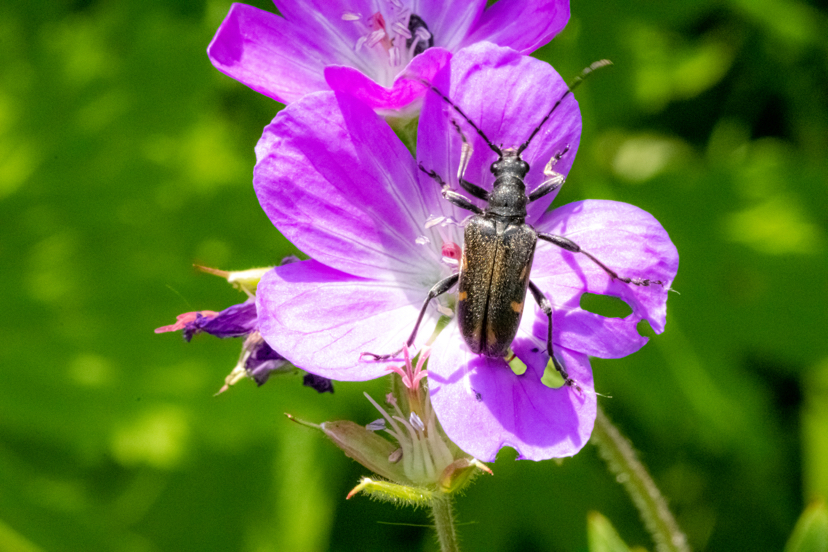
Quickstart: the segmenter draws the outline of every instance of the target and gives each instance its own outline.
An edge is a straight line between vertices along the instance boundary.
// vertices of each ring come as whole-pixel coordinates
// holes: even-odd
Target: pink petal
[[[549,64],[519,54],[512,50],[481,43],[458,52],[453,56],[449,69],[441,72],[434,81],[435,86],[455,102],[475,124],[479,126],[494,144],[504,148],[518,146],[526,141],[568,87]],[[456,188],[462,140],[451,123],[452,119],[458,122],[474,150],[465,174],[466,179],[490,191],[494,180],[489,167],[498,157],[463,119],[437,95],[428,93],[421,114],[418,138],[418,159],[427,168],[435,171]],[[563,101],[523,153],[523,158],[532,168],[526,178],[528,192],[545,180],[543,168],[551,158],[569,146],[569,150],[555,167],[556,172],[567,174],[575,158],[581,131],[581,119],[577,103],[571,95]],[[554,192],[529,205],[527,222],[533,222],[545,211],[555,197]],[[424,187],[430,178],[420,175]]]
[[[451,52],[442,48],[432,47],[414,58],[400,73],[396,78],[392,88],[387,88],[379,84],[359,70],[348,66],[326,66],[324,73],[326,82],[332,90],[345,92],[357,98],[374,109],[397,110],[407,107],[418,110],[420,104],[410,105],[425,95],[426,89],[417,79],[431,80],[451,58]]]
[[[261,205],[282,234],[308,255],[325,264],[353,275],[380,279],[437,283],[443,268],[440,254],[442,241],[438,229],[426,230],[424,224],[434,207],[452,213],[454,208],[443,201],[438,202],[439,188],[424,196],[419,187],[414,159],[387,124],[368,107],[353,98],[328,92],[309,95],[280,112],[265,131],[256,148],[258,161],[254,173],[254,186]],[[430,237],[427,246],[416,243],[421,236]],[[460,237],[456,229],[447,229],[450,234]]]
[[[486,41],[511,48],[527,55],[546,44],[564,28],[569,19],[570,12],[568,0],[500,0],[486,9],[480,21],[471,34],[464,40],[463,45],[470,45],[478,42]]]
[[[360,353],[367,352],[385,354],[397,351],[409,336],[428,288],[396,282],[385,282],[351,276],[311,260],[276,267],[266,274],[258,285],[257,300],[260,333],[274,350],[285,351],[284,356],[296,366],[320,376],[341,381],[360,381],[386,376],[388,367],[401,364],[399,357],[391,362],[360,361]],[[438,314],[430,309],[424,319],[417,343],[423,344],[434,329]]]
[[[613,201],[589,200],[563,206],[547,214],[534,228],[539,231],[563,236],[573,241],[622,276],[662,281],[662,285],[637,286],[613,280],[598,266],[582,254],[571,253],[543,240],[538,242],[531,278],[551,301],[554,311],[555,343],[590,355],[608,358],[624,356],[637,350],[648,340],[637,333],[636,324],[644,318],[658,334],[663,331],[666,319],[666,302],[669,288],[678,269],[678,254],[667,233],[652,215],[632,205]],[[624,319],[606,318],[580,309],[580,297],[585,292],[615,296],[625,301],[632,309],[633,313]],[[538,313],[530,322],[537,337],[546,336],[546,318]]]
[[[332,48],[327,42],[314,40],[314,36],[305,29],[298,29],[280,16],[251,6],[237,3],[233,5],[207,49],[210,60],[218,70],[257,91],[283,103],[289,103],[298,99],[307,93],[328,88],[323,77],[324,64],[334,62]]]
[[[590,436],[596,413],[596,397],[593,390],[591,371],[586,356],[561,348],[557,353],[581,387],[581,393],[569,387],[551,389],[540,382],[544,367],[531,361],[523,376],[516,376],[502,359],[492,359],[471,353],[462,341],[457,324],[450,324],[436,341],[429,364],[429,386],[433,407],[447,436],[464,451],[483,461],[494,461],[498,451],[506,445],[515,448],[523,459],[539,460],[575,455],[584,445]],[[516,350],[535,344],[520,337],[513,343]]]

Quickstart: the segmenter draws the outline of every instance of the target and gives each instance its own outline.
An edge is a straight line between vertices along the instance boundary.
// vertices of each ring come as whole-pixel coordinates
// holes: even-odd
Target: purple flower
[[[221,338],[246,336],[256,329],[257,317],[255,299],[250,299],[244,303],[232,306],[218,313],[211,311],[201,311],[185,313],[177,316],[177,322],[172,325],[157,328],[154,333],[163,333],[172,331],[183,330],[182,335],[188,343],[194,335],[203,332]]]
[[[501,0],[487,9],[485,0],[464,1],[352,0],[339,2],[295,0],[274,2],[283,17],[243,4],[234,4],[208,48],[208,55],[217,69],[257,91],[283,103],[293,102],[310,92],[328,90],[348,91],[376,109],[400,109],[422,96],[425,90],[418,82],[398,77],[403,73],[430,80],[455,50],[482,41],[488,41],[529,53],[545,44],[563,29],[569,17],[568,0]]]
[[[234,305],[220,312],[208,311],[189,312],[177,316],[177,323],[157,328],[154,333],[163,333],[181,330],[185,341],[189,342],[194,335],[204,332],[219,338],[238,337],[245,337],[238,363],[226,380],[219,393],[224,391],[244,377],[250,377],[261,387],[273,373],[295,371],[286,359],[272,348],[262,337],[258,330],[257,309],[255,299],[251,298],[241,304]],[[322,377],[309,374],[304,378],[304,385],[311,387],[320,392],[333,392],[332,382]]]
[[[361,352],[392,353],[405,343],[430,287],[457,269],[457,259],[447,254],[463,241],[459,222],[470,215],[442,198],[440,187],[416,165],[435,171],[455,187],[462,143],[450,120],[459,118],[436,94],[428,94],[420,120],[416,162],[387,125],[366,106],[346,95],[316,92],[291,105],[277,115],[258,144],[254,184],[261,205],[280,231],[313,259],[275,268],[263,277],[257,293],[260,333],[274,348],[311,373],[338,380],[364,380],[384,376],[392,362],[359,361]],[[571,253],[539,240],[530,276],[554,306],[554,350],[581,388],[549,388],[541,380],[548,361],[545,345],[548,320],[538,307],[526,307],[512,350],[528,367],[523,375],[516,375],[504,361],[470,353],[453,318],[433,342],[428,368],[428,385],[434,410],[448,437],[469,454],[490,462],[503,445],[516,448],[522,458],[537,460],[576,454],[591,434],[596,408],[588,355],[610,358],[632,354],[648,340],[637,333],[636,324],[645,318],[657,333],[664,330],[666,297],[678,265],[677,253],[665,231],[651,215],[633,206],[610,201],[581,201],[544,213],[552,196],[531,204],[526,221],[538,230],[568,237],[622,275],[661,281],[663,285],[639,287],[617,281],[584,255]],[[455,54],[449,66],[437,76],[433,84],[453,99],[492,140],[507,147],[523,143],[567,87],[551,66],[508,49],[480,43]],[[544,181],[543,168],[552,157],[566,151],[554,170],[566,174],[574,158],[580,134],[580,116],[576,100],[568,95],[522,155],[532,168],[525,180],[529,191]],[[457,121],[474,148],[465,178],[491,190],[492,178],[487,168],[496,158],[463,120]],[[619,296],[634,312],[624,319],[606,318],[580,309],[579,300],[584,292]],[[439,318],[453,312],[457,295],[448,293],[431,302],[414,345],[426,344]]]

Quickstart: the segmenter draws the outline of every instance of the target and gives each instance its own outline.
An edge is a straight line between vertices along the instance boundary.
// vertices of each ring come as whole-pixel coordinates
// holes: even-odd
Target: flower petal
[[[358,69],[347,66],[326,66],[324,73],[326,82],[332,90],[345,92],[357,98],[374,109],[398,110],[407,107],[413,110],[419,110],[419,105],[410,104],[425,95],[426,89],[416,79],[431,80],[448,61],[452,53],[445,49],[433,47],[414,58],[396,78],[392,88],[387,88],[379,84]]]
[[[266,128],[256,148],[258,162],[254,171],[254,186],[263,209],[282,234],[308,255],[329,266],[356,276],[389,280],[414,281],[430,286],[441,278],[441,238],[437,229],[425,230],[424,223],[433,210],[431,204],[453,213],[452,207],[438,201],[439,189],[423,195],[416,178],[417,168],[411,155],[386,123],[368,107],[352,97],[327,92],[309,95],[287,107]],[[427,246],[416,242],[422,235],[430,238]]]
[[[315,40],[315,35],[307,29],[298,29],[285,19],[277,15],[248,5],[235,3],[230,10],[207,49],[210,60],[218,70],[257,91],[283,103],[290,103],[310,92],[328,89],[323,77],[324,64],[334,62],[333,48],[328,41]]]
[[[470,29],[475,28],[482,15],[486,5],[485,0],[448,1],[438,2],[426,0],[412,3],[412,11],[421,17],[426,23],[435,40],[435,45],[454,51],[462,47]]]
[[[280,352],[297,367],[320,376],[341,381],[362,381],[386,375],[388,362],[360,361],[360,353],[367,352],[381,354],[392,353],[400,348],[410,334],[428,289],[394,282],[385,282],[351,276],[311,260],[276,267],[265,275],[258,286],[257,301],[259,316],[259,331],[271,347]],[[434,328],[437,317],[436,310],[429,309],[423,321],[417,343],[423,343]]]
[[[549,299],[554,309],[554,343],[584,353],[605,358],[617,358],[637,351],[648,340],[637,333],[636,324],[644,318],[658,334],[663,331],[666,319],[666,300],[678,267],[678,254],[667,233],[652,215],[632,205],[613,201],[589,200],[565,205],[547,214],[535,227],[536,231],[563,236],[575,242],[621,276],[663,282],[646,286],[638,286],[611,279],[607,273],[583,254],[568,252],[543,240],[538,241],[531,277]],[[615,296],[626,302],[634,312],[623,319],[603,317],[580,309],[580,298],[585,292]],[[533,326],[533,332],[537,337],[546,336],[547,318],[540,313],[529,321]]]
[[[518,146],[526,141],[567,89],[567,85],[549,64],[488,43],[481,43],[455,53],[448,67],[439,73],[432,83],[456,103],[493,143],[504,148]],[[434,170],[456,189],[462,141],[450,120],[457,121],[474,150],[465,173],[465,179],[488,190],[492,189],[493,179],[489,167],[498,157],[475,132],[446,102],[433,93],[428,93],[421,114],[418,138],[418,160],[428,169]],[[529,192],[544,181],[543,168],[551,158],[569,148],[554,170],[566,176],[574,160],[581,134],[581,117],[576,100],[570,95],[563,100],[521,156],[532,167],[525,180]],[[529,205],[527,222],[533,223],[550,205],[557,192],[553,192]],[[429,178],[422,174],[423,187]]]
[[[493,359],[471,353],[462,341],[457,324],[450,324],[436,341],[428,366],[431,400],[436,414],[448,437],[464,451],[483,461],[494,461],[498,451],[506,445],[515,448],[522,459],[540,460],[574,455],[583,447],[591,434],[596,412],[596,401],[588,359],[585,355],[561,348],[558,353],[571,375],[581,386],[580,392],[568,387],[554,389],[542,384],[543,367],[531,361],[524,375],[517,376],[502,359]],[[518,337],[512,346],[518,350],[525,346],[535,347],[534,342]]]
[[[252,332],[256,329],[257,317],[255,302],[251,298],[243,303],[231,306],[212,317],[202,317],[196,327],[198,332],[202,331],[220,338],[235,337],[240,337],[245,336]]]
[[[499,0],[487,9],[472,33],[464,39],[463,46],[485,41],[510,47],[524,54],[528,54],[546,44],[565,27],[569,19],[570,12],[568,0],[546,0],[540,2],[536,0]]]

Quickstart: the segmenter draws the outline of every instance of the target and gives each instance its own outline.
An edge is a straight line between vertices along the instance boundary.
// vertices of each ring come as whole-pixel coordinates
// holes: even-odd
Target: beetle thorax
[[[495,180],[486,211],[488,213],[506,217],[525,217],[527,201],[525,184],[523,180],[529,169],[529,165],[518,155],[515,149],[510,148],[504,150],[498,160],[491,165],[491,171],[495,177]]]

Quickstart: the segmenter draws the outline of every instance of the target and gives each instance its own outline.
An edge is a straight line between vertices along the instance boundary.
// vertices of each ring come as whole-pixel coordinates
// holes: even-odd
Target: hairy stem
[[[431,513],[436,529],[441,552],[459,552],[459,548],[454,519],[453,508],[451,498],[447,495],[437,492],[431,503],[432,512]]]
[[[630,495],[655,543],[657,552],[691,552],[686,537],[679,528],[662,495],[644,466],[638,458],[630,443],[610,421],[599,406],[592,439],[609,468]]]

